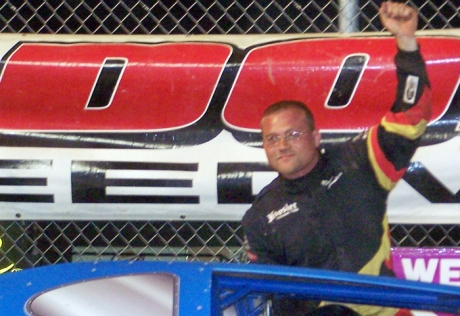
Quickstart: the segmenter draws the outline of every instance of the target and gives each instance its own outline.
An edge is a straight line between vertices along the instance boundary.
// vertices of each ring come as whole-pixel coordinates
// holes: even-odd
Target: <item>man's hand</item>
[[[398,47],[403,50],[408,51],[414,51],[418,48],[415,36],[415,31],[417,30],[418,20],[418,14],[415,9],[403,3],[395,3],[390,1],[388,2],[383,2],[379,11],[380,19],[384,27],[396,37]]]

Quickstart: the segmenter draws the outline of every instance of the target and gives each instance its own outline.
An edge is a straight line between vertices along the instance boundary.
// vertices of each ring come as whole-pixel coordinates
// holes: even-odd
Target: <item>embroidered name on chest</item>
[[[267,216],[268,222],[269,223],[274,222],[272,221],[278,220],[287,216],[293,213],[299,212],[299,208],[297,207],[297,203],[294,203],[289,205],[287,203],[285,206],[278,210],[270,212]]]

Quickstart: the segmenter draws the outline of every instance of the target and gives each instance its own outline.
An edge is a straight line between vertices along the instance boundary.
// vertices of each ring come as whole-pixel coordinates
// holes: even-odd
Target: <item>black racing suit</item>
[[[391,189],[403,175],[410,162],[431,115],[431,92],[424,62],[420,53],[399,51],[395,58],[397,69],[398,84],[395,103],[379,124],[344,143],[321,151],[321,157],[315,168],[307,175],[295,180],[288,180],[279,176],[259,193],[251,208],[244,215],[242,222],[246,237],[248,259],[252,262],[337,270],[374,275],[393,276],[390,255],[390,242],[386,211],[387,198]],[[311,302],[278,300],[275,305],[275,315],[302,315],[311,308]],[[359,313],[369,313],[360,309]]]

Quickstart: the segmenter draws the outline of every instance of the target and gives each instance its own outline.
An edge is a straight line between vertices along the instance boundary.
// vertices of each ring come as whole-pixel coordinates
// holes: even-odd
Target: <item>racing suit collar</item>
[[[327,162],[325,155],[321,155],[320,159],[314,168],[307,174],[301,177],[294,179],[287,179],[282,177],[281,175],[279,176],[280,186],[282,190],[289,194],[300,194],[298,193],[308,194],[311,196],[313,192],[320,188],[320,184],[323,179],[325,179],[325,174]]]

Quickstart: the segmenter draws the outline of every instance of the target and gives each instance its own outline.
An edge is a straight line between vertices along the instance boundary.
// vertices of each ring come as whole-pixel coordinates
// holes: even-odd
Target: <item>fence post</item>
[[[339,0],[339,31],[343,33],[359,32],[359,6],[357,0]]]

